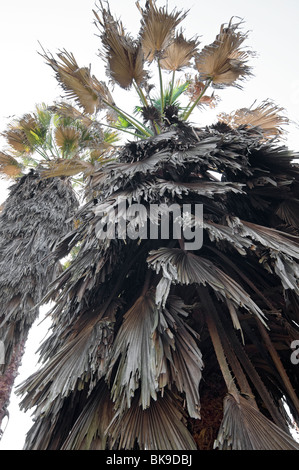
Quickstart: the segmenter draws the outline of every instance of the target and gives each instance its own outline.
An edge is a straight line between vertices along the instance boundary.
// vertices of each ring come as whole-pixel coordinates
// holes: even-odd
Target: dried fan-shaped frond
[[[233,24],[231,20],[227,28],[222,24],[220,32],[213,43],[204,47],[202,51],[195,58],[196,69],[198,70],[201,80],[211,80],[215,87],[233,86],[240,86],[235,83],[243,79],[250,74],[250,69],[246,64],[249,57],[248,52],[240,49],[240,47],[248,35],[236,30],[240,24]]]
[[[78,332],[75,325],[73,333],[69,338],[64,339],[64,343],[60,351],[51,358],[42,368],[39,372],[32,375],[19,387],[19,394],[25,386],[30,392],[22,404],[24,408],[28,407],[30,402],[38,406],[40,413],[45,410],[47,401],[52,402],[59,395],[61,399],[67,397],[72,391],[82,389],[84,383],[90,380],[90,392],[106,371],[114,334],[113,323],[109,321],[98,321],[94,318],[79,327],[81,328]],[[47,393],[40,396],[39,392],[45,383],[52,383],[47,389]]]
[[[65,102],[61,102],[59,103],[54,104],[56,105],[50,107],[49,109],[55,113],[57,113],[60,117],[69,118],[70,118],[75,121],[80,121],[87,129],[95,124],[95,121],[88,116],[77,109],[69,103]]]
[[[18,161],[13,157],[12,156],[2,152],[0,152],[0,173],[2,173],[10,178],[14,178],[22,173],[22,168]]]
[[[45,162],[43,166],[40,170],[42,178],[59,177],[64,176],[74,176],[80,173],[84,173],[86,175],[91,174],[94,170],[94,165],[87,161],[74,157],[75,158],[63,159],[57,159],[54,161]]]
[[[8,125],[8,129],[1,134],[6,138],[8,143],[16,152],[21,153],[29,153],[32,149],[32,143],[30,137],[30,131],[35,130],[37,123],[34,117],[30,114],[26,114],[21,118],[12,122]]]
[[[70,155],[77,151],[79,144],[80,133],[76,128],[68,126],[69,127],[61,126],[55,130],[55,138],[57,146],[61,149],[62,153]]]
[[[137,6],[142,15],[142,20],[141,22],[142,26],[140,34],[145,57],[150,63],[156,58],[163,58],[163,52],[171,43],[174,39],[174,33],[176,26],[186,17],[187,12],[178,11],[174,10],[170,13],[168,13],[167,8],[163,7],[158,9],[155,0],[149,0],[145,9],[143,10],[137,1]]]
[[[79,67],[72,53],[69,53],[64,50],[57,54],[61,62],[59,62],[47,53],[41,54],[56,73],[57,79],[66,92],[68,97],[75,100],[84,110],[87,114],[92,114],[100,109],[107,108],[105,102],[111,102],[111,96],[104,82],[98,81],[95,76],[91,74],[90,68],[84,67]]]
[[[259,411],[249,403],[247,399],[241,396],[235,396],[228,394],[224,400],[224,414],[217,439],[214,444],[214,448],[221,450],[299,450],[299,445],[291,436],[281,429],[267,418]]]
[[[280,114],[284,109],[268,101],[264,101],[262,104],[255,108],[243,108],[238,110],[231,114],[227,114],[223,113],[218,116],[219,121],[224,123],[235,129],[241,126],[252,127],[259,127],[266,138],[271,138],[280,135],[282,131],[280,126],[289,122],[287,118]]]
[[[237,307],[242,306],[254,314],[263,321],[264,315],[260,309],[248,296],[242,287],[233,279],[223,272],[209,260],[203,258],[176,248],[160,248],[159,250],[150,252],[147,260],[149,265],[158,272],[162,271],[163,275],[170,283],[187,285],[194,284],[210,285],[215,292],[219,293],[223,299],[229,298]]]
[[[152,450],[196,450],[196,445],[184,422],[185,419],[184,412],[179,399],[167,390],[162,398],[160,395],[156,401],[152,400],[148,409],[143,410],[138,401],[138,397],[134,398],[132,405],[126,412],[122,414],[118,412],[113,419],[107,430],[111,441],[111,448],[115,448],[115,444],[120,449],[128,450],[133,449],[136,442],[141,450],[151,449]]]
[[[163,57],[160,61],[161,68],[172,71],[177,71],[182,69],[182,68],[190,66],[191,61],[195,54],[196,53],[199,42],[197,39],[191,40],[186,40],[182,32],[177,33],[174,39],[164,52]]]
[[[113,403],[110,397],[109,391],[105,383],[102,380],[97,387],[93,390],[82,411],[62,447],[62,450],[106,450],[107,446],[107,440],[109,443],[109,436],[106,431],[115,413],[113,409]]]
[[[102,8],[101,13],[102,19],[99,18],[98,14],[94,12],[98,22],[102,29],[101,34],[102,44],[105,52],[101,54],[104,58],[108,66],[107,70],[111,78],[123,88],[130,88],[134,80],[138,86],[143,83],[147,75],[144,69],[144,58],[141,43],[135,41],[125,32],[121,22],[116,22],[110,12]]]
[[[116,403],[116,408],[125,409],[130,406],[130,401],[140,384],[140,404],[144,410],[149,407],[151,398],[157,400],[157,392],[163,390],[165,385],[174,382],[181,393],[185,393],[189,411],[191,416],[199,418],[199,401],[198,388],[201,377],[201,370],[203,366],[200,352],[192,336],[184,324],[179,315],[187,315],[179,299],[173,297],[168,307],[162,310],[155,302],[154,292],[148,291],[145,295],[140,297],[133,306],[124,316],[124,322],[115,341],[116,347],[112,350],[109,377],[115,364],[119,364],[117,370],[111,390],[113,399]],[[185,344],[189,345],[187,350]]]

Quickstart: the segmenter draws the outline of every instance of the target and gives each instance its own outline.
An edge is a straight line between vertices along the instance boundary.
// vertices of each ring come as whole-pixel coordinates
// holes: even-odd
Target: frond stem
[[[196,107],[200,100],[204,95],[208,88],[212,82],[212,78],[208,79],[202,91],[191,107],[190,108],[191,102],[188,105],[183,116],[183,119],[186,120],[188,119],[190,115],[193,111],[195,107]]]
[[[142,103],[145,107],[148,107],[149,105],[147,100],[140,86],[139,87],[135,81],[133,81],[133,84],[137,92]],[[156,135],[161,133],[160,129],[158,125],[155,121],[151,121],[152,123],[154,132]]]
[[[159,78],[160,86],[161,104],[161,115],[163,115],[164,111],[164,97],[163,86],[163,82],[162,71],[160,63],[160,59],[158,59],[158,64]]]
[[[175,77],[175,71],[176,73],[175,69],[172,74],[172,78],[170,90],[169,99],[169,105],[173,104],[172,103],[172,99],[174,87]]]
[[[110,125],[103,123],[101,123],[101,125],[112,129],[126,133],[127,133],[136,137],[136,136],[141,137],[143,136],[139,135],[138,135],[133,132],[126,130],[126,129],[115,126]]]
[[[115,106],[110,104],[110,103],[105,100],[103,100],[104,104],[112,109],[119,115],[125,119],[137,129],[144,135],[148,137],[152,137],[153,133],[148,130],[145,126],[137,120],[131,116],[126,113],[126,112]]]
[[[239,392],[238,391],[235,383],[230,371],[224,351],[219,334],[217,327],[217,323],[214,304],[207,289],[200,286],[197,289],[201,298],[205,300],[206,308],[204,310],[205,317],[209,332],[215,352],[218,362],[220,368],[225,382],[229,393],[231,393],[235,396],[237,396]]]

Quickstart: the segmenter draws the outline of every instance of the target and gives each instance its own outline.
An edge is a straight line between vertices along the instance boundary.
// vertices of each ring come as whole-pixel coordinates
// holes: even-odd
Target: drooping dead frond
[[[98,81],[95,76],[91,74],[90,68],[84,67],[79,67],[72,53],[68,53],[65,49],[57,54],[61,62],[58,62],[53,56],[46,53],[41,54],[56,73],[56,78],[66,92],[68,98],[74,99],[78,105],[82,107],[86,113],[91,114],[107,107],[104,101],[111,102],[111,96],[104,82]]]
[[[233,24],[232,19],[226,28],[223,24],[220,31],[213,43],[204,47],[200,53],[195,58],[196,69],[198,70],[201,80],[211,80],[214,86],[219,88],[227,86],[241,86],[235,82],[243,79],[250,74],[250,67],[246,66],[249,56],[247,51],[241,49],[241,46],[247,37],[247,35],[237,31],[240,23]]]
[[[264,315],[260,309],[248,296],[242,287],[233,279],[223,272],[209,260],[203,258],[179,249],[161,248],[159,250],[150,252],[147,260],[149,265],[158,272],[162,271],[164,277],[169,283],[188,284],[208,285],[225,300],[227,298],[231,300],[237,307],[241,306],[245,308],[256,315],[259,319],[263,321]]]
[[[241,126],[244,126],[249,128],[254,127],[259,127],[266,138],[272,138],[276,136],[281,135],[282,131],[281,126],[289,122],[288,118],[280,114],[284,109],[266,100],[257,107],[255,108],[243,108],[238,110],[231,114],[222,113],[218,117],[220,122],[223,122],[231,127],[235,129]]]
[[[136,440],[141,451],[147,449],[156,450],[195,450],[196,446],[194,440],[185,426],[185,419],[184,412],[179,399],[170,392],[166,391],[163,398],[159,396],[156,401],[152,400],[148,409],[143,410],[138,401],[138,396],[134,399],[131,407],[124,414],[118,413],[116,414],[107,430],[109,436],[111,441],[111,448],[117,444],[119,449],[133,450]]]
[[[110,11],[103,8],[101,10],[102,20],[94,11],[98,23],[101,29],[101,39],[104,50],[101,54],[108,66],[107,71],[111,78],[123,88],[130,88],[134,80],[138,86],[143,83],[147,75],[144,69],[144,58],[141,43],[133,40],[128,34],[126,34],[121,22],[114,19]]]
[[[181,69],[190,65],[192,59],[196,53],[199,42],[197,39],[191,40],[186,40],[182,32],[179,33],[177,33],[174,39],[164,52],[163,57],[160,61],[161,68],[172,71],[177,71]]]
[[[87,175],[92,173],[94,169],[94,165],[87,161],[74,157],[75,158],[63,159],[57,159],[54,161],[45,162],[43,166],[40,170],[42,178],[61,177],[70,176],[74,176],[80,173]]]
[[[109,366],[108,379],[111,375],[114,365],[118,364],[117,370],[111,390],[113,400],[116,408],[123,410],[129,407],[131,399],[140,384],[140,404],[143,409],[147,409],[150,405],[151,398],[157,400],[157,393],[163,390],[166,385],[174,382],[181,393],[185,393],[189,411],[191,416],[199,418],[199,403],[198,388],[201,377],[201,370],[203,366],[201,355],[191,334],[192,330],[186,328],[179,315],[187,315],[179,299],[173,298],[167,307],[163,309],[155,303],[155,297],[152,291],[148,291],[144,296],[139,297],[133,306],[124,316],[124,322],[118,333],[112,353],[112,358]],[[183,345],[189,344],[188,349]]]
[[[136,4],[142,16],[141,24],[142,26],[140,33],[142,45],[145,57],[147,61],[151,62],[156,58],[163,58],[163,53],[165,50],[171,43],[174,39],[175,29],[180,22],[185,18],[188,12],[182,13],[183,12],[174,10],[169,14],[166,7],[157,8],[155,0],[149,0],[145,9],[141,8],[138,1]]]
[[[67,118],[70,118],[75,121],[78,120],[83,123],[83,124],[87,129],[95,123],[95,121],[85,114],[80,111],[69,103],[63,102],[59,103],[56,103],[53,107],[52,105],[49,109],[60,116]]]
[[[109,321],[98,321],[97,318],[92,318],[87,321],[78,325],[74,325],[72,335],[64,339],[62,349],[47,362],[39,372],[31,375],[20,387],[20,394],[24,386],[31,391],[26,400],[22,403],[22,407],[26,408],[30,402],[34,402],[38,406],[39,412],[43,412],[46,406],[47,401],[51,402],[59,396],[63,399],[73,392],[83,388],[83,384],[91,379],[89,391],[93,389],[96,384],[106,371],[114,334],[113,322]],[[47,390],[47,394],[40,396],[40,390],[47,382],[51,383]]]
[[[106,450],[109,439],[109,435],[106,431],[115,413],[113,409],[113,403],[110,397],[109,390],[103,380],[93,391],[87,401],[86,404],[68,436],[62,447],[63,450]]]
[[[221,450],[299,450],[299,444],[288,434],[268,419],[258,410],[249,403],[248,400],[240,395],[236,396],[229,394],[224,398],[224,415],[216,441],[215,439],[214,448]]]
[[[14,178],[22,173],[22,168],[18,161],[13,157],[3,152],[0,152],[0,173],[2,173],[10,178]]]

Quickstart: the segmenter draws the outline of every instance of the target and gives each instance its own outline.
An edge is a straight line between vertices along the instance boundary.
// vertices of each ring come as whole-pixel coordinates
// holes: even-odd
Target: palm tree
[[[43,105],[37,107],[35,113],[26,115],[19,119],[14,120],[3,134],[9,145],[7,152],[1,152],[0,157],[1,173],[17,181],[11,186],[9,196],[0,215],[0,236],[1,244],[0,279],[1,293],[0,338],[5,350],[5,358],[1,366],[0,389],[0,424],[6,414],[11,392],[23,354],[28,333],[39,312],[38,305],[46,293],[48,285],[55,279],[60,271],[58,259],[53,260],[50,255],[57,240],[67,234],[74,224],[73,217],[78,207],[78,199],[68,175],[87,174],[94,165],[102,159],[99,142],[105,148],[109,145],[107,137],[113,142],[116,136],[109,133],[105,136],[99,126],[84,118],[69,106],[61,104],[54,109],[50,109]],[[97,151],[92,147],[97,144]]]
[[[251,54],[242,46],[247,36],[233,20],[222,26],[214,42],[198,51],[198,39],[187,40],[177,28],[187,13],[158,8],[153,0],[148,0],[144,9],[137,3],[141,16],[141,31],[136,41],[101,3],[95,15],[103,46],[102,53],[110,78],[124,89],[135,88],[141,102],[133,115],[119,108],[103,86],[86,68],[80,68],[72,55],[64,51],[59,53],[60,62],[48,53],[44,56],[69,96],[88,114],[107,109],[115,113],[108,125],[135,137],[112,153],[110,161],[90,173],[85,189],[86,201],[77,214],[78,225],[56,245],[56,257],[64,256],[77,246],[77,255],[51,286],[44,300],[57,293],[56,303],[51,312],[53,323],[52,333],[41,348],[43,366],[20,386],[23,409],[35,408],[35,422],[27,436],[25,449],[183,449],[299,449],[289,432],[289,419],[283,404],[287,403],[296,422],[299,417],[299,386],[296,365],[291,362],[291,342],[298,337],[299,312],[298,293],[298,166],[292,161],[298,156],[281,144],[282,125],[287,123],[279,108],[270,102],[222,116],[216,124],[201,129],[187,122],[195,108],[216,102],[214,94],[207,96],[207,89],[236,86],[251,73],[248,63]],[[160,96],[154,96],[147,68],[156,63]],[[196,73],[176,83],[176,74],[193,62]],[[190,247],[187,242],[191,231],[203,234],[200,246]],[[169,215],[170,231],[166,235],[162,225]],[[169,85],[165,88],[163,70],[170,71]],[[179,208],[179,213],[168,213],[171,207]],[[195,211],[203,207],[203,215]]]

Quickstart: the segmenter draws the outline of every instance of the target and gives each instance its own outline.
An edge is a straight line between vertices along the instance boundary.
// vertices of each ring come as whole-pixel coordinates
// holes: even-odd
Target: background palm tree
[[[290,359],[290,344],[298,335],[298,167],[292,161],[297,156],[280,144],[281,125],[288,122],[274,104],[266,102],[255,108],[243,109],[232,115],[221,115],[217,124],[207,128],[193,127],[188,121],[196,106],[216,103],[214,94],[207,96],[207,89],[238,85],[250,74],[250,52],[242,46],[247,36],[234,21],[222,26],[214,42],[198,52],[198,39],[187,40],[176,29],[187,13],[157,7],[155,1],[147,1],[144,9],[138,4],[142,16],[140,34],[135,41],[102,5],[95,14],[103,46],[101,53],[112,81],[126,89],[135,88],[142,104],[135,109],[141,118],[117,107],[106,87],[91,74],[90,68],[80,68],[71,54],[61,51],[57,60],[46,52],[44,56],[67,93],[86,114],[110,111],[108,126],[134,136],[130,142],[110,154],[104,166],[92,168],[85,189],[86,202],[77,214],[78,225],[56,245],[55,257],[61,257],[77,246],[77,256],[52,284],[45,301],[58,292],[52,313],[53,331],[40,350],[44,365],[20,387],[23,408],[35,407],[35,422],[27,437],[25,449],[261,449],[299,449],[298,445],[290,436],[287,415],[282,405],[285,400],[298,423],[298,380],[295,366]],[[195,221],[190,213],[189,224],[200,223],[204,236],[202,249],[187,250],[184,236],[146,238],[143,228],[155,227],[158,233],[164,215],[150,212],[152,204],[204,206],[203,221]],[[108,237],[102,219],[113,210],[117,217],[115,238]],[[157,67],[159,98],[148,80],[148,69],[156,63]],[[134,202],[146,209],[128,223],[122,211],[134,210]],[[196,71],[176,85],[176,75],[192,63]],[[47,175],[65,171],[61,166],[45,170]],[[172,73],[166,87],[163,69]],[[131,230],[129,237],[124,228]]]
[[[117,134],[109,132],[104,135],[98,125],[94,124],[71,107],[62,104],[48,109],[45,105],[37,107],[35,113],[28,114],[10,123],[4,135],[9,145],[7,151],[0,154],[1,173],[17,182],[12,186],[0,216],[1,260],[0,264],[1,306],[1,314],[0,337],[5,350],[4,364],[1,365],[0,389],[0,424],[7,411],[11,390],[20,364],[29,330],[38,315],[39,310],[38,305],[46,293],[48,285],[56,278],[60,269],[58,260],[53,260],[50,255],[57,240],[64,236],[74,225],[73,217],[80,201],[71,184],[81,182],[73,177],[80,173],[87,174],[97,161],[101,160],[101,156],[115,139]]]

